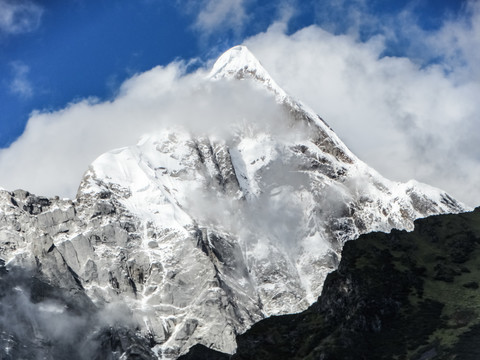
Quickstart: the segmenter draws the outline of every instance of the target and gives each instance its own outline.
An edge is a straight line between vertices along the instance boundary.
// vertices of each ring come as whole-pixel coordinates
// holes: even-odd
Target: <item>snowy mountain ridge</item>
[[[28,268],[36,272],[39,279],[55,288],[67,289],[65,297],[56,299],[55,308],[60,311],[73,293],[82,295],[98,310],[119,302],[128,305],[131,319],[128,326],[135,324],[135,342],[125,335],[118,335],[123,341],[111,351],[125,357],[140,349],[144,357],[175,358],[197,342],[231,354],[235,349],[235,335],[244,332],[255,322],[267,316],[302,311],[319,296],[326,274],[337,267],[342,245],[362,233],[373,231],[388,231],[392,228],[412,229],[414,219],[434,214],[466,210],[464,206],[442,191],[414,181],[405,184],[389,181],[357,159],[318,115],[286,94],[274,81],[246,47],[233,47],[218,59],[206,81],[218,82],[243,80],[274,93],[272,100],[280,107],[288,134],[270,132],[265,128],[240,128],[230,137],[195,137],[183,128],[167,129],[144,136],[137,145],[110,151],[97,158],[85,174],[75,200],[46,199],[21,191],[11,192],[1,191],[0,210],[0,257],[5,263],[5,269]],[[88,347],[94,352],[99,339],[105,337],[104,324],[98,324],[92,329],[86,326],[82,332],[98,334]],[[16,334],[11,334],[9,341],[23,343]],[[74,303],[73,308],[86,305]]]

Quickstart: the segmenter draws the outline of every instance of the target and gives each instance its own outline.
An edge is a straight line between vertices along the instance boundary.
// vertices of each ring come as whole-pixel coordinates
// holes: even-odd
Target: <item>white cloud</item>
[[[197,14],[193,27],[202,32],[205,37],[216,31],[232,30],[239,34],[248,19],[245,7],[248,0],[203,0],[199,1],[181,0],[180,3],[187,12]]]
[[[446,63],[450,67],[445,70],[453,71],[461,76],[461,81],[468,81],[472,76],[476,81],[480,81],[480,1],[469,1],[466,6],[466,15],[454,20],[447,21],[440,31],[430,34],[428,41],[433,53],[442,54],[446,59]]]
[[[303,29],[288,37],[282,32],[283,26],[273,26],[266,32],[251,38],[245,42],[285,90],[313,107],[334,129],[350,148],[362,159],[389,178],[403,181],[413,178],[445,189],[458,198],[472,205],[480,205],[480,190],[476,184],[480,174],[480,150],[475,139],[480,131],[480,104],[478,100],[480,85],[476,77],[458,76],[465,73],[465,68],[470,73],[475,73],[480,63],[474,61],[480,50],[475,36],[469,37],[470,28],[463,28],[459,25],[455,28],[459,37],[465,40],[464,48],[472,51],[462,67],[452,65],[449,73],[444,72],[444,66],[436,65],[421,67],[407,58],[381,57],[384,47],[384,37],[376,37],[365,43],[357,42],[355,35],[333,35],[315,26]],[[438,32],[429,36],[442,38],[447,31],[444,27]]]
[[[33,94],[33,86],[28,78],[28,74],[30,70],[30,68],[22,62],[17,61],[10,64],[12,69],[13,77],[10,83],[9,87],[11,92],[25,98],[30,98]]]
[[[43,8],[33,2],[26,0],[0,0],[0,32],[8,34],[17,34],[29,32],[36,30],[40,24],[43,12]]]
[[[478,144],[480,104],[478,97],[480,86],[478,75],[480,65],[478,39],[479,7],[472,3],[468,17],[449,21],[440,30],[427,34],[425,45],[442,55],[445,61],[438,65],[421,66],[408,58],[382,57],[385,47],[385,36],[377,36],[363,44],[355,35],[334,35],[316,26],[305,28],[291,35],[285,35],[286,24],[276,24],[267,31],[248,39],[246,43],[280,85],[289,93],[308,104],[328,122],[344,141],[359,157],[388,178],[403,181],[413,178],[442,188],[469,205],[480,205],[480,189],[477,184],[480,173],[480,148]],[[173,63],[166,67],[158,67],[133,77],[122,85],[119,96],[113,102],[82,101],[57,112],[32,114],[24,135],[8,149],[0,150],[0,186],[11,189],[21,187],[40,194],[73,196],[82,175],[91,161],[104,151],[133,144],[142,133],[174,124],[187,125],[195,131],[226,131],[243,117],[261,122],[266,111],[268,117],[280,116],[268,100],[241,84],[232,85],[204,84],[205,71],[201,69],[186,76],[184,63]]]
[[[276,106],[273,96],[257,89],[245,82],[213,82],[205,81],[206,73],[202,70],[186,76],[184,63],[173,63],[166,67],[158,67],[129,79],[121,86],[119,94],[113,102],[100,102],[94,99],[88,99],[68,105],[65,109],[53,112],[37,112],[32,114],[23,135],[7,149],[0,150],[0,186],[9,189],[23,188],[38,194],[74,197],[83,174],[94,159],[102,153],[115,148],[135,144],[143,134],[171,126],[186,126],[191,131],[198,134],[213,134],[223,138],[233,134],[237,128],[242,126],[244,119],[266,126],[270,126],[268,119],[277,119],[283,116],[283,112]]]

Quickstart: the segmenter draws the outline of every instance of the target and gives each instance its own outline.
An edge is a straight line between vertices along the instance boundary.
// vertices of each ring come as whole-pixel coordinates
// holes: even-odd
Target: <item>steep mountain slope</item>
[[[239,337],[237,353],[233,356],[214,353],[210,349],[199,346],[193,348],[186,358],[233,359],[429,359],[479,359],[480,353],[477,345],[480,328],[478,310],[480,302],[479,283],[480,247],[480,207],[473,212],[454,215],[435,216],[415,221],[415,231],[410,233],[394,230],[389,234],[373,233],[363,235],[357,240],[346,243],[338,270],[328,275],[320,298],[307,310],[299,314],[274,317],[261,321]]]
[[[95,332],[108,339],[117,359],[123,352],[139,351],[144,357],[175,358],[197,342],[231,354],[236,348],[235,337],[266,316],[296,312],[306,309],[320,294],[326,274],[336,268],[343,244],[363,233],[397,228],[412,230],[414,219],[434,214],[463,211],[464,207],[442,191],[414,181],[402,184],[386,180],[354,156],[320,117],[286,94],[245,47],[234,47],[219,58],[207,80],[214,86],[226,81],[245,81],[254,89],[268,92],[282,115],[273,126],[257,126],[254,119],[248,119],[228,136],[194,136],[184,128],[166,129],[144,136],[137,145],[111,151],[99,157],[85,174],[75,200],[45,199],[20,191],[0,191],[0,256],[9,275],[25,268],[42,282],[67,294],[52,301],[50,296],[32,301],[35,305],[53,301],[55,311],[69,316],[72,309],[90,314],[103,313],[117,303],[126,304],[129,310],[110,311],[103,321],[80,328],[87,333]],[[86,300],[83,305],[71,306],[67,300],[77,293]],[[27,317],[24,321],[29,327],[42,327],[42,322]],[[23,343],[19,334],[13,334],[17,348]],[[96,352],[98,340],[89,345]]]

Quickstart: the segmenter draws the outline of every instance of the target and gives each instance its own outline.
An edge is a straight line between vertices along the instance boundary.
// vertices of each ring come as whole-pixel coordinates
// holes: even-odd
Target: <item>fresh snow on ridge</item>
[[[236,46],[223,53],[215,63],[208,77],[210,80],[233,79],[238,79],[253,78],[259,81],[264,86],[275,93],[277,100],[282,101],[288,96],[283,89],[278,86],[261,64],[249,50],[246,46]]]
[[[255,57],[248,49],[246,46],[236,46],[223,53],[215,63],[208,77],[213,80],[217,80],[227,78],[235,78],[240,79],[244,77],[248,74],[250,77],[254,77],[275,92],[276,94],[286,96],[286,94],[275,82]]]
[[[160,129],[157,133],[145,135],[137,145],[111,151],[98,157],[84,176],[75,201],[43,200],[21,192],[13,194],[2,192],[0,217],[6,224],[0,235],[15,244],[14,249],[4,250],[3,257],[10,265],[27,263],[34,267],[36,260],[50,265],[48,278],[55,278],[55,269],[63,269],[67,265],[75,274],[74,278],[54,280],[63,286],[80,283],[85,294],[99,307],[120,301],[128,305],[144,339],[148,339],[157,357],[168,359],[177,357],[198,342],[230,354],[236,349],[235,337],[263,317],[302,311],[320,295],[325,276],[337,266],[343,244],[363,233],[374,231],[388,231],[393,228],[412,230],[415,218],[441,213],[462,211],[466,208],[442,191],[414,181],[403,184],[387,180],[357,158],[318,115],[283,91],[245,46],[237,46],[224,53],[214,66],[207,81],[217,82],[241,80],[273,92],[276,103],[285,116],[277,121],[289,131],[277,132],[251,124],[224,138],[196,137],[183,128]],[[40,245],[30,245],[26,238],[46,234]],[[25,233],[16,231],[18,217],[29,226]]]

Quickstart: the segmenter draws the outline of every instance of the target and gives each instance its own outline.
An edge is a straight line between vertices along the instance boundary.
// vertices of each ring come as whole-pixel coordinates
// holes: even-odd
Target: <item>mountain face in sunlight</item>
[[[206,80],[212,88],[229,89],[224,83],[240,82],[244,88],[260,95],[268,104],[253,115],[240,117],[236,123],[226,118],[227,128],[213,134],[189,131],[180,125],[163,128],[143,136],[138,144],[110,151],[98,157],[87,170],[74,200],[34,196],[26,191],[0,191],[1,280],[6,291],[2,295],[2,341],[5,358],[29,357],[24,352],[24,345],[49,359],[66,352],[80,359],[130,357],[175,359],[197,343],[228,353],[235,352],[237,336],[265,317],[303,311],[320,296],[326,275],[338,266],[343,245],[364,233],[397,229],[413,230],[414,219],[436,214],[465,211],[466,207],[441,190],[413,181],[398,183],[387,180],[356,157],[319,116],[282,90],[245,46],[237,46],[220,56]],[[240,100],[232,111],[241,114],[250,104]],[[77,350],[81,338],[84,343],[85,352]],[[8,322],[16,322],[16,326],[9,329]],[[22,279],[14,287],[12,279]],[[54,327],[49,318],[58,319]]]

